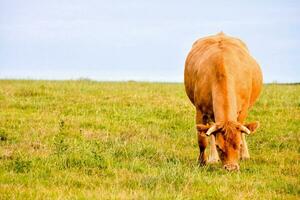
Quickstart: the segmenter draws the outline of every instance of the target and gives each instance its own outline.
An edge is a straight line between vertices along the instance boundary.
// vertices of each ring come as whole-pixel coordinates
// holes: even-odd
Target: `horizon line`
[[[50,79],[44,78],[0,78],[0,81],[51,81],[49,82],[54,81],[77,81],[104,82],[113,82],[111,83],[123,82],[150,83],[184,83],[184,80],[180,81],[176,81],[158,80],[149,80],[141,79],[137,80],[131,79],[116,79],[112,80],[106,79],[94,79],[86,77],[81,77],[77,78],[64,79],[58,78]],[[296,85],[300,85],[300,82],[297,81],[293,82],[294,81],[288,82],[282,82],[274,80],[275,81],[269,82],[263,82],[263,84],[279,84]]]

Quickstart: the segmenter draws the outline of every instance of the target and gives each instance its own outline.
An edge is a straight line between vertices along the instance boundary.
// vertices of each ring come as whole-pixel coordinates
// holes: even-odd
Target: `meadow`
[[[251,159],[240,162],[240,171],[235,173],[224,171],[219,163],[202,167],[197,166],[198,147],[194,121],[194,110],[185,93],[183,84],[179,83],[110,82],[97,82],[86,80],[66,81],[0,80],[0,199],[252,199],[300,199],[300,85],[287,85],[271,84],[265,85],[259,100],[250,112],[246,122],[259,121],[261,126],[253,135],[247,136]]]

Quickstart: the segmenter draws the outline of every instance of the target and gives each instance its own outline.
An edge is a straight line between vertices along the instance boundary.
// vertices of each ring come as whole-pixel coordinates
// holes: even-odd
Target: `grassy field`
[[[260,121],[261,126],[255,134],[247,137],[249,146],[251,159],[240,163],[241,172],[231,173],[222,170],[220,164],[198,167],[197,162],[198,151],[194,120],[194,109],[185,94],[183,84],[141,83],[136,82],[106,83],[87,81],[22,81],[0,80],[0,199],[252,199],[300,199],[300,85],[265,85],[260,99],[251,111],[247,121]]]

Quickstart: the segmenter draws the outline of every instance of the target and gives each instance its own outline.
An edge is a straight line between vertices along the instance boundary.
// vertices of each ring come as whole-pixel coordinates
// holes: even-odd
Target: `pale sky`
[[[229,35],[241,38],[248,46],[251,53],[262,67],[265,82],[300,82],[300,67],[299,63],[300,53],[300,0],[286,0],[218,1],[214,0],[206,1],[195,0],[191,1],[161,0],[67,0],[0,0],[0,79],[6,78],[23,79],[71,79],[86,78],[103,81],[107,80],[120,81],[128,80],[145,81],[160,81],[183,82],[184,62],[193,42],[199,38],[222,31]]]

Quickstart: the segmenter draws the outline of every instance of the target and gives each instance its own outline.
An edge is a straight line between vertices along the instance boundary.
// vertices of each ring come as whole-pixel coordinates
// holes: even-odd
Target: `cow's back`
[[[232,85],[232,89],[237,94],[236,97],[238,104],[244,103],[243,101],[247,101],[248,105],[251,106],[260,93],[262,82],[262,77],[260,68],[254,59],[249,55],[249,51],[244,43],[238,39],[226,36],[222,33],[215,36],[207,37],[199,40],[194,43],[185,63],[185,70],[184,79],[186,91],[189,98],[196,107],[201,107],[212,110],[212,90],[214,85],[223,78]]]

